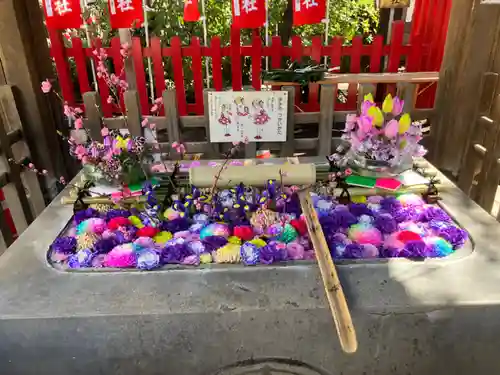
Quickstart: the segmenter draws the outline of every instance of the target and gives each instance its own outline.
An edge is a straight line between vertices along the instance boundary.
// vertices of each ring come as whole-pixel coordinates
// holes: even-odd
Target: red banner
[[[53,29],[80,28],[83,23],[82,17],[82,13],[80,4],[80,0],[43,0],[43,6],[47,27]]]
[[[200,13],[198,7],[198,0],[186,0],[184,4],[184,21],[189,22],[194,22],[199,21],[200,17]]]
[[[232,4],[233,24],[236,28],[258,28],[264,26],[266,19],[265,0],[232,0]]]
[[[130,28],[134,26],[137,27],[141,26],[144,21],[144,13],[142,5],[142,0],[108,0],[111,27],[115,29],[122,28]]]
[[[293,0],[293,25],[298,26],[308,24],[312,24],[321,23],[326,16],[326,0]]]

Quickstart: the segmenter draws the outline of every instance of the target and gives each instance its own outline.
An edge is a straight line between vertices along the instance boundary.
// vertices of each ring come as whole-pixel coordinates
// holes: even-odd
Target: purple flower
[[[260,259],[261,263],[267,264],[271,264],[275,262],[279,262],[285,260],[286,260],[287,254],[286,246],[285,244],[272,241],[268,244],[260,249]]]
[[[387,212],[391,213],[402,208],[401,202],[395,197],[393,196],[389,196],[381,200],[380,204],[382,209]]]
[[[64,236],[66,237],[59,237],[52,243],[51,248],[54,252],[69,254],[67,253],[73,253],[76,249],[77,245],[77,241],[75,237],[68,237]]]
[[[335,209],[331,214],[330,216],[332,217],[334,223],[334,227],[339,228],[347,228],[351,226],[352,225],[357,223],[357,218],[351,213],[346,209]]]
[[[106,220],[108,221],[114,218],[119,217],[124,217],[126,218],[130,216],[130,211],[126,210],[118,209],[113,209],[115,210],[111,210],[106,213]]]
[[[447,225],[449,226],[438,231],[438,235],[447,241],[452,244],[454,250],[462,247],[465,243],[468,237],[468,235],[466,231],[459,228],[453,225]]]
[[[105,254],[111,251],[114,247],[118,245],[119,243],[116,239],[112,237],[112,238],[101,239],[96,242],[93,248],[94,252],[101,254]]]
[[[205,251],[210,253],[227,244],[227,242],[228,242],[226,238],[222,236],[208,236],[210,237],[205,237],[202,241],[205,247]]]
[[[92,208],[88,208],[85,210],[77,211],[74,216],[74,221],[75,225],[77,225],[86,220],[90,218],[99,217],[99,212],[96,210]]]
[[[90,267],[92,259],[92,254],[91,250],[87,249],[83,249],[72,255],[68,260],[68,267],[73,269]]]
[[[137,255],[137,269],[151,270],[156,268],[160,266],[160,255],[155,251],[151,249],[145,249],[140,251]]]
[[[452,221],[448,214],[442,209],[439,207],[433,206],[429,206],[427,207],[426,207],[420,218],[423,221],[428,221],[435,220],[443,222],[450,222]]]
[[[409,257],[416,258],[422,258],[427,256],[427,249],[426,244],[422,241],[410,241],[405,244],[404,251],[410,253]]]
[[[170,240],[172,241],[168,241],[162,250],[160,256],[162,264],[176,264],[180,263],[183,258],[188,255],[186,249],[185,243],[174,240]]]
[[[345,251],[343,255],[344,258],[353,259],[361,258],[363,257],[364,249],[362,245],[356,244],[352,243],[354,244],[349,244],[345,247]]]
[[[176,233],[176,232],[188,230],[190,226],[190,224],[187,218],[177,218],[172,220],[166,221],[164,221],[161,225],[163,231],[168,231],[172,233]]]
[[[375,227],[380,230],[383,234],[389,234],[394,232],[398,229],[396,220],[389,214],[387,213],[384,213],[377,215],[375,219]]]
[[[381,256],[387,258],[392,258],[396,257],[409,258],[411,257],[411,255],[406,248],[400,249],[399,249],[392,247],[383,247],[380,252]]]
[[[352,203],[348,205],[349,209],[349,210],[354,216],[358,217],[363,215],[367,215],[372,216],[374,215],[371,209],[366,206],[368,205],[361,203]]]
[[[420,212],[415,207],[409,206],[407,207],[402,207],[393,211],[392,210],[392,215],[395,220],[399,223],[407,221],[411,221],[418,220],[420,216]]]

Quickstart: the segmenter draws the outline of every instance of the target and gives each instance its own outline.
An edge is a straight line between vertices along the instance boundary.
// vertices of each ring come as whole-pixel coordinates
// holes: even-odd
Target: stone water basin
[[[47,249],[72,216],[71,207],[63,206],[57,198],[0,259],[0,367],[2,375],[19,374],[122,374],[228,375],[257,374],[382,374],[492,374],[500,372],[496,343],[500,334],[500,278],[499,263],[500,225],[455,187],[443,192],[442,205],[470,235],[471,242],[451,257],[418,261],[400,259],[346,262],[337,266],[353,317],[359,343],[358,351],[350,356],[342,353],[317,269],[313,263],[244,267],[239,265],[144,272],[68,272],[55,269],[46,260]],[[441,180],[451,184],[443,175]]]

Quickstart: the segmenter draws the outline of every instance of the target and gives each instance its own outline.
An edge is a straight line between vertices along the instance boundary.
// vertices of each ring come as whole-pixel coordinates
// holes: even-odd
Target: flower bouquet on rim
[[[379,174],[397,174],[406,169],[411,168],[413,157],[419,157],[425,155],[426,151],[419,143],[422,138],[421,123],[412,122],[409,114],[403,112],[404,101],[388,94],[380,108],[376,105],[371,94],[364,96],[360,115],[348,114],[342,139],[350,143],[350,148],[346,155],[346,163],[358,170]]]

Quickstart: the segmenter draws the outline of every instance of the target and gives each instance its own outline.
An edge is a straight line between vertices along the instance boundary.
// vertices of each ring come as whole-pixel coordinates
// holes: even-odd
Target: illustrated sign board
[[[282,142],[286,141],[288,93],[283,91],[246,91],[242,92],[208,92],[210,142]]]
[[[382,8],[405,8],[410,6],[410,0],[379,0],[379,7]]]

